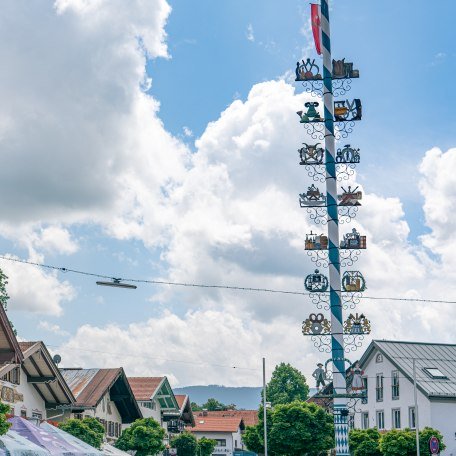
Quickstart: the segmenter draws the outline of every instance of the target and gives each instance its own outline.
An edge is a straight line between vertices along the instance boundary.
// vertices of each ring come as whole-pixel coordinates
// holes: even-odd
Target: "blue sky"
[[[25,45],[17,31],[12,40],[13,58],[6,48],[1,53],[13,62],[5,71],[11,97],[15,97],[14,81],[27,67],[27,52],[49,56],[51,72],[63,71],[66,52],[76,75],[56,73],[56,91],[48,89],[46,77],[25,87],[23,107],[14,112],[0,112],[0,146],[2,142],[2,119],[33,118],[35,102],[45,114],[35,116],[47,124],[19,131],[3,150],[30,138],[30,144],[14,153],[22,163],[31,162],[48,148],[49,137],[61,130],[65,144],[36,179],[42,189],[72,168],[85,170],[76,181],[82,186],[93,165],[95,172],[93,195],[87,184],[90,204],[64,198],[65,178],[52,189],[49,206],[32,204],[38,215],[29,221],[25,214],[33,191],[26,195],[22,215],[6,215],[0,220],[7,228],[0,230],[0,252],[70,268],[123,277],[185,279],[168,253],[184,255],[191,229],[180,237],[174,236],[176,228],[192,219],[183,205],[172,217],[167,211],[179,206],[174,198],[164,210],[161,197],[185,182],[192,163],[174,172],[165,169],[168,156],[171,169],[175,150],[187,147],[190,154],[201,155],[195,142],[236,99],[245,103],[251,89],[259,83],[277,80],[294,70],[295,64],[312,45],[308,39],[309,4],[301,1],[246,0],[200,0],[196,2],[167,0],[173,11],[167,17],[165,0],[149,0],[146,10],[136,1],[129,12],[119,4],[109,6],[107,18],[124,17],[125,29],[114,20],[104,24],[105,16],[96,8],[86,11],[71,2],[57,14],[44,0],[23,18],[18,17],[22,8],[11,2],[8,7],[10,22],[20,28],[23,20],[40,24],[50,33],[39,32]],[[452,78],[456,71],[456,46],[454,38],[455,3],[450,0],[439,1],[438,8],[420,0],[414,2],[345,0],[332,2],[331,17],[333,56],[353,61],[361,74],[349,95],[363,100],[363,119],[347,142],[361,149],[362,161],[357,179],[367,190],[380,198],[399,197],[411,232],[402,250],[424,250],[419,237],[432,231],[425,220],[418,168],[426,151],[436,146],[443,151],[455,146],[456,112],[453,105]],[[29,339],[44,339],[51,347],[67,343],[85,323],[104,331],[111,324],[123,329],[151,318],[161,322],[166,311],[185,320],[188,312],[211,309],[233,315],[233,309],[224,302],[240,298],[233,295],[196,295],[185,290],[157,297],[164,289],[142,284],[135,292],[96,287],[94,278],[58,273],[59,282],[68,281],[74,289],[74,298],[60,303],[63,312],[43,312],[26,305],[16,306],[12,295],[10,316],[22,337]],[[137,182],[148,182],[141,174],[141,157],[149,154],[153,177],[164,176],[157,192],[130,217],[148,221],[148,234],[117,223],[115,207]],[[152,84],[147,95],[160,103],[159,111],[147,117],[133,102],[134,82],[143,64]],[[46,248],[34,238],[43,228],[56,225],[67,230],[77,249]],[[278,147],[269,175],[264,175],[265,187],[275,180],[272,176],[284,163],[297,162],[296,148]],[[133,132],[125,144],[131,145],[150,126],[150,137],[141,142],[139,155],[108,153]],[[67,105],[71,83],[76,96],[94,100],[94,106],[78,108],[93,124],[78,124],[77,100]],[[273,228],[257,245],[272,250],[264,253],[272,265],[284,262],[267,242],[277,234]],[[234,280],[228,267],[225,275],[192,272],[189,281]],[[132,22],[137,37],[143,35],[149,57],[146,62],[129,35],[128,20]],[[103,175],[106,170],[124,170],[129,183],[123,190],[117,186],[125,180],[111,181]],[[202,263],[208,254],[218,258],[225,249],[216,243],[199,253]],[[244,162],[244,173],[256,180],[261,172],[253,160]],[[244,313],[255,322],[253,298],[246,296]],[[44,284],[30,277],[28,300]],[[239,244],[224,259],[239,256],[236,267],[243,262]],[[120,123],[131,117],[145,119],[140,127]],[[99,171],[95,162],[100,150],[108,151]],[[19,171],[16,187],[2,190],[18,192],[22,184]],[[99,32],[82,22],[88,18],[96,22]],[[158,136],[161,150],[154,150],[154,131]],[[95,144],[84,157],[85,140]],[[234,175],[237,168],[227,163],[228,174]],[[274,242],[285,242],[286,236],[282,231]],[[162,220],[169,216],[173,221],[162,228]],[[178,350],[163,356],[179,358]],[[408,289],[387,291],[391,293],[413,292]],[[428,252],[431,259],[440,254],[437,250]],[[46,38],[53,44],[46,55]],[[211,233],[202,230],[200,237],[211,237]],[[142,200],[141,189],[132,201]],[[58,127],[46,130],[54,121]],[[80,362],[94,362],[89,356]],[[235,120],[228,128],[237,129]],[[218,153],[213,150],[209,163]],[[394,230],[403,230],[399,222]],[[244,252],[251,261],[248,247]],[[77,147],[73,153],[66,146]],[[223,131],[221,121],[215,125]]]

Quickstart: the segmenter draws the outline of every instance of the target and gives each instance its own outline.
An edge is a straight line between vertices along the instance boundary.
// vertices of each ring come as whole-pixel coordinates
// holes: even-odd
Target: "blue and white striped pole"
[[[331,343],[332,348],[334,402],[334,417],[336,456],[349,456],[348,433],[348,417],[340,412],[347,410],[347,397],[337,397],[346,395],[346,384],[344,352],[343,325],[339,247],[339,228],[337,198],[337,182],[335,158],[334,111],[334,104],[332,88],[332,66],[329,12],[328,0],[321,0],[321,22],[322,40],[324,93],[323,91],[325,131],[325,147],[326,183],[328,214],[329,281],[330,285],[330,300],[332,339]]]

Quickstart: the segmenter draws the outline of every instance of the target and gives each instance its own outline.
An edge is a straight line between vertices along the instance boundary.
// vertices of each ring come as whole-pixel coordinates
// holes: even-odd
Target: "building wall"
[[[217,455],[232,456],[235,448],[235,443],[236,439],[239,448],[241,444],[241,435],[239,431],[235,433],[213,432],[192,432],[198,440],[203,437],[216,440],[219,439],[226,439],[226,446],[216,446],[212,454]]]
[[[359,400],[357,407],[361,412],[355,414],[355,428],[362,428],[362,412],[369,412],[369,428],[376,427],[376,412],[384,410],[385,429],[389,430],[392,429],[392,411],[399,408],[401,412],[401,428],[410,427],[409,420],[409,408],[414,406],[414,391],[413,384],[399,372],[399,399],[392,400],[392,372],[398,369],[384,357],[381,363],[376,362],[377,353],[375,353],[368,365],[364,369],[364,375],[368,380],[368,397],[367,404],[361,404]],[[422,427],[431,425],[431,411],[430,402],[427,397],[418,390],[419,425]],[[384,395],[382,403],[376,401],[376,374],[383,374],[384,378]]]
[[[34,414],[41,415],[42,419],[46,419],[45,401],[41,397],[32,384],[27,383],[27,376],[21,367],[20,370],[20,384],[18,385],[0,379],[0,392],[2,401],[6,404],[9,405],[16,416],[23,416],[28,418],[32,418]]]
[[[431,401],[430,405],[431,413],[431,419],[432,427],[439,430],[442,433],[444,442],[447,447],[445,451],[440,454],[447,456],[456,456],[456,401],[450,401],[445,402],[435,401]],[[420,428],[424,426],[419,422]]]

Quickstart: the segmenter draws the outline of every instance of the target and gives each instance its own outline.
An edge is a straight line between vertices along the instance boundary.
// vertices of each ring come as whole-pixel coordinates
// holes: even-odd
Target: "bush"
[[[100,449],[103,442],[104,432],[104,427],[94,418],[84,418],[83,420],[77,419],[69,419],[59,424],[59,428],[80,439],[95,448]]]
[[[361,430],[351,430],[349,434],[349,442],[350,450],[354,456],[381,456],[382,454],[380,450],[380,442],[381,436],[379,432],[376,428],[371,429]]]

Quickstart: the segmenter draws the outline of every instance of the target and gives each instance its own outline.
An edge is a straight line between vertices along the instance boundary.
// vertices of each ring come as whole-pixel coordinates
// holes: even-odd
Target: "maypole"
[[[363,314],[351,313],[344,322],[343,309],[354,309],[360,302],[361,294],[366,288],[364,277],[359,271],[345,270],[341,278],[341,267],[352,266],[366,245],[366,237],[360,235],[355,228],[344,235],[341,242],[339,234],[339,222],[348,223],[355,217],[362,198],[362,192],[356,187],[349,186],[338,193],[338,182],[350,180],[360,159],[359,149],[352,148],[349,144],[336,150],[336,140],[347,137],[353,130],[356,121],[362,120],[361,99],[347,100],[334,100],[334,96],[345,95],[351,88],[351,80],[360,76],[351,63],[332,59],[328,0],[321,0],[321,5],[311,4],[312,26],[317,52],[323,56],[322,76],[319,67],[310,57],[296,64],[296,81],[302,82],[307,92],[323,101],[323,116],[319,111],[320,102],[315,101],[305,102],[306,112],[299,111],[300,120],[311,139],[324,141],[324,150],[320,142],[310,145],[306,143],[299,149],[300,165],[304,165],[313,182],[305,193],[299,195],[300,206],[307,209],[311,220],[317,225],[327,224],[327,235],[311,233],[306,236],[305,248],[317,267],[328,267],[328,278],[317,269],[306,277],[304,284],[312,301],[319,310],[328,310],[331,314],[329,320],[321,313],[311,313],[303,323],[303,334],[311,337],[314,344],[321,352],[331,353],[331,358],[324,363],[318,363],[318,367],[313,374],[317,382],[317,388],[322,387],[317,396],[330,399],[335,424],[335,448],[337,456],[350,456],[348,439],[349,419],[356,411],[356,403],[364,398],[365,390],[360,366],[353,366],[344,354],[358,348],[363,337],[370,332],[370,322]],[[325,183],[326,187],[323,192],[316,186],[318,182]],[[346,370],[351,372],[347,389]],[[326,384],[326,380],[332,380],[331,386]]]

